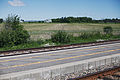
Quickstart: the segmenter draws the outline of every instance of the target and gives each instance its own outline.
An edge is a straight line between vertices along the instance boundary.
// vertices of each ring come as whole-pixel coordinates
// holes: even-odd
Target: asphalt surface
[[[99,57],[97,58],[104,56],[116,54],[120,54],[120,43],[116,43],[112,44],[102,45],[87,47],[82,48],[78,48],[63,50],[55,51],[39,53],[31,54],[22,55],[14,56],[4,57],[0,57],[0,75],[11,73],[17,72],[30,70],[39,68],[48,67],[52,66],[57,65],[68,63],[79,61],[85,60],[88,59],[95,58]]]

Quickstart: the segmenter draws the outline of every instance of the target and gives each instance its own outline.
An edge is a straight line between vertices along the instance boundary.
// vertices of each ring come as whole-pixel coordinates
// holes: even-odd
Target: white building
[[[43,21],[46,23],[51,23],[53,21],[51,19],[47,19]]]

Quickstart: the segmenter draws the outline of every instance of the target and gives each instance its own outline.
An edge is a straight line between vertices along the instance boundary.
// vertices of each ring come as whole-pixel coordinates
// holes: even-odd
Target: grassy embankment
[[[31,40],[33,41],[28,42],[28,43],[15,46],[11,47],[8,47],[0,48],[0,51],[6,50],[17,49],[31,48],[45,46],[45,44],[52,44],[52,41],[50,39],[52,34],[53,34],[59,30],[64,30],[68,33],[73,35],[74,37],[71,38],[71,42],[67,44],[79,43],[88,42],[92,42],[96,41],[100,39],[105,40],[115,39],[119,39],[120,37],[120,24],[101,24],[85,23],[72,23],[74,24],[70,23],[71,24],[65,23],[22,23],[23,26],[24,24],[24,28],[29,31],[29,32],[31,36]],[[111,26],[113,29],[113,35],[100,35],[103,34],[103,28],[106,26]],[[82,34],[84,35],[81,36],[84,37],[82,36],[86,36],[88,37],[84,38],[84,39],[80,37],[81,33]],[[53,45],[63,45],[59,43],[55,44]],[[102,34],[98,34],[99,31]],[[0,26],[2,25],[1,23]],[[83,34],[84,33],[87,33],[85,34]],[[91,36],[92,34],[92,38]]]

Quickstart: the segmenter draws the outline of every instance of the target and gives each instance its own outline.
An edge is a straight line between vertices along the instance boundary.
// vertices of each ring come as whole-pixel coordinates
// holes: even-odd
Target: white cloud
[[[20,0],[14,0],[12,1],[8,1],[8,3],[12,6],[24,6],[25,4]]]

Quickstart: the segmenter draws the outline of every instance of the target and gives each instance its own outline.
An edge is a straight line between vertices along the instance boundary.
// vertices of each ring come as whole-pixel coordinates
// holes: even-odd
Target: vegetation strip
[[[110,40],[112,41],[108,41],[96,42],[87,43],[73,44],[69,45],[57,46],[44,47],[38,48],[22,49],[18,50],[16,50],[4,51],[0,51],[0,55],[1,54],[3,55],[0,57],[9,56],[20,55],[24,54],[35,53],[40,52],[52,51],[64,49],[70,49],[80,47],[85,47],[99,45],[108,44],[115,43],[119,43],[120,41],[120,40]],[[15,54],[18,53],[20,54]],[[42,50],[43,51],[41,51],[41,50]],[[32,53],[32,51],[33,51],[33,52]],[[36,52],[34,52],[34,51],[35,51]],[[28,53],[25,53],[26,52]],[[12,54],[11,55],[11,53],[12,53]]]
[[[39,47],[50,46],[67,45],[79,43],[97,42],[100,41],[112,40],[116,39],[116,40],[120,39],[120,34],[118,28],[119,30],[119,24],[107,24],[103,25],[94,24],[81,23],[83,24],[77,23],[73,23],[72,21],[72,24],[64,23],[66,24],[56,23],[52,23],[46,24],[48,23],[40,24],[35,24],[21,23],[20,21],[20,17],[17,16],[19,15],[9,15],[3,23],[2,27],[0,29],[0,51],[16,50],[23,49],[34,48]],[[47,31],[49,38],[46,38],[44,35],[44,38],[41,38],[40,35],[43,37],[44,34],[47,34],[43,32],[46,31]],[[48,25],[50,28],[50,24],[51,26],[55,26],[56,28],[56,29],[52,29],[48,28]],[[97,28],[98,29],[93,31],[93,28],[96,28],[96,25],[98,26]],[[34,36],[33,38],[33,35],[36,35],[37,32],[37,38],[36,40]],[[86,30],[85,31],[81,29],[81,28],[85,28],[87,26]],[[80,18],[72,18],[73,20],[76,19],[82,19]],[[36,30],[38,31],[36,32],[35,30]],[[39,31],[40,33],[40,34],[38,33]],[[113,27],[116,26],[115,28]],[[56,27],[61,27],[59,28]],[[87,19],[86,17],[85,19]],[[88,26],[89,24],[89,28]],[[42,25],[42,29],[41,27]],[[47,27],[45,27],[46,25]],[[82,32],[80,31],[82,30]],[[34,38],[35,40],[33,40]],[[68,19],[69,21],[69,18]],[[84,21],[84,18],[83,19]],[[81,27],[82,26],[84,27]],[[45,28],[47,29],[44,29]],[[29,30],[30,29],[32,30]],[[32,31],[34,32],[31,32]],[[34,33],[35,31],[35,34]],[[44,33],[41,33],[42,32]]]

